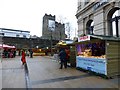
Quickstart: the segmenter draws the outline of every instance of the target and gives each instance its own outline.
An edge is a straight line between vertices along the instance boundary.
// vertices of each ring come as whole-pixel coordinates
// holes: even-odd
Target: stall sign
[[[89,36],[78,37],[78,42],[80,42],[90,40],[90,36],[88,35]]]
[[[107,65],[106,59],[102,59],[94,58],[83,57],[77,56],[76,59],[77,59],[76,62],[77,60],[76,67],[79,67],[83,69],[92,71],[98,73],[102,74],[107,75],[106,65]]]

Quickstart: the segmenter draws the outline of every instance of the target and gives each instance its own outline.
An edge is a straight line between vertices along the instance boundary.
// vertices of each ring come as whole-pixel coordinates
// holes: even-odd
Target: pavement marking
[[[21,67],[19,68],[4,68],[0,69],[1,70],[10,70],[8,69],[12,70],[16,70],[23,69]]]
[[[29,71],[27,66],[27,62],[24,66],[25,74],[26,86],[27,90],[32,90],[32,89],[29,76]]]
[[[52,79],[42,80],[36,81],[32,81],[32,85],[42,84],[46,83],[50,83],[63,81],[75,79],[88,77],[92,75],[86,74],[82,75],[76,76],[71,76],[63,77]]]

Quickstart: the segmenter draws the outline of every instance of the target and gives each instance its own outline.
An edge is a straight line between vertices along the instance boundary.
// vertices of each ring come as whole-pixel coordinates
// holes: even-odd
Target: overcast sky
[[[41,36],[42,34],[42,19],[45,13],[49,14],[56,15],[56,21],[62,18],[65,23],[68,22],[70,22],[71,25],[73,30],[75,30],[76,27],[77,29],[77,20],[75,16],[77,9],[77,0],[0,0],[0,28],[5,28],[21,30],[30,31],[31,33],[29,34],[34,35]],[[75,34],[74,31],[73,34]]]

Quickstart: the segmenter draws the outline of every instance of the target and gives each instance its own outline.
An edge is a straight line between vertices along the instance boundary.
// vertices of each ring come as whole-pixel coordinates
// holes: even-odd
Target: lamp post
[[[51,53],[51,57],[53,54],[53,49],[52,51],[53,41],[53,35],[54,27],[48,27],[50,28],[51,36],[50,43]]]
[[[52,38],[53,34],[52,36],[54,29],[55,31],[55,21],[53,20],[49,20],[48,24],[49,24],[48,30],[49,28],[51,35],[50,45],[51,49],[51,57],[53,55],[53,51],[52,49],[53,41],[52,43],[53,37]]]
[[[53,55],[52,44],[52,29],[51,31],[51,46],[50,44],[51,48],[51,57]]]
[[[62,33],[60,29],[60,41],[62,38]]]
[[[32,47],[32,41],[30,36],[29,41],[29,53],[31,51]]]

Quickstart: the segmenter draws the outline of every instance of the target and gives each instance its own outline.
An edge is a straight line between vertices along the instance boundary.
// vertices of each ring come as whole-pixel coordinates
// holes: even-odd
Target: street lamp
[[[53,53],[52,48],[52,29],[51,32],[51,57]]]
[[[60,29],[60,41],[62,38],[62,31]]]
[[[40,46],[36,46],[37,50],[39,47]]]
[[[52,39],[53,41],[52,33],[55,29],[55,21],[53,20],[49,20],[48,25],[49,23],[49,27],[48,27],[51,33],[51,41],[50,39],[51,43],[50,45],[51,49],[51,57],[53,55],[52,44],[53,46],[52,42],[53,44]]]
[[[54,27],[50,27],[51,37],[50,43],[51,51],[51,57],[53,54],[53,49],[52,51],[53,41],[52,43],[53,38],[52,34],[54,30]]]

